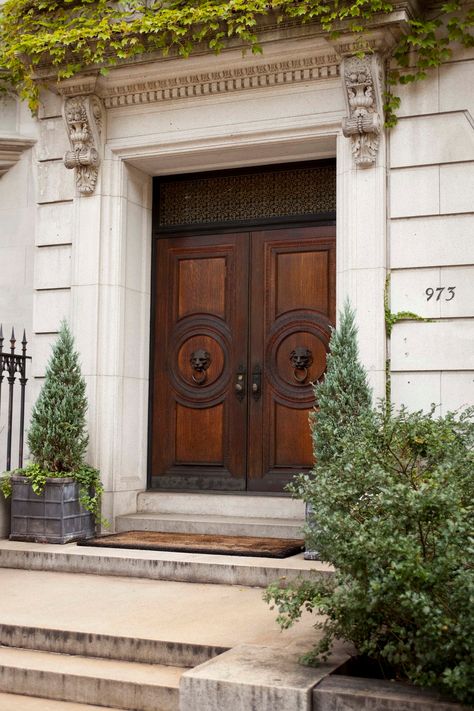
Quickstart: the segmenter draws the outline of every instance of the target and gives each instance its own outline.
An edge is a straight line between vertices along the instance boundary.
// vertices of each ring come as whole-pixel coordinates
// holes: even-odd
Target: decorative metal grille
[[[336,208],[336,173],[335,164],[319,166],[241,174],[163,181],[160,185],[159,210],[159,226],[164,227],[183,226],[289,217],[310,216],[334,212]]]

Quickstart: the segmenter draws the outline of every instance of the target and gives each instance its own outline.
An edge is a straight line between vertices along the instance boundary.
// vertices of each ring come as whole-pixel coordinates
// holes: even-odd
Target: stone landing
[[[304,561],[302,553],[285,559],[151,551],[99,548],[67,544],[63,546],[0,540],[0,567],[30,570],[70,573],[85,573],[106,576],[120,576],[191,583],[207,583],[264,587],[280,578],[289,580],[316,575],[327,576],[332,574],[332,567],[319,561]]]

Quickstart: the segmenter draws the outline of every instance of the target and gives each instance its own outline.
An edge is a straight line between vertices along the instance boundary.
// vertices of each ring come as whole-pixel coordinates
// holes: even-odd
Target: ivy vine
[[[408,320],[412,320],[426,322],[431,322],[430,318],[422,317],[415,313],[410,311],[402,311],[394,313],[391,311],[389,295],[390,285],[390,274],[386,277],[384,293],[384,303],[385,325],[387,338],[391,337],[393,326],[400,321]]]
[[[384,292],[384,312],[385,330],[387,341],[389,344],[394,325],[399,322],[408,320],[426,322],[431,322],[431,318],[422,317],[415,313],[410,311],[406,311],[392,312],[390,304],[390,286],[391,276],[389,272],[386,278]],[[385,364],[385,401],[388,409],[391,403],[391,359],[387,358]]]
[[[300,23],[315,23],[333,38],[342,29],[357,33],[362,33],[376,16],[393,11],[396,5],[388,0],[203,0],[131,0],[115,2],[108,0],[7,0],[0,10],[0,75],[4,92],[14,90],[35,109],[38,105],[39,88],[34,76],[42,63],[53,67],[58,81],[97,66],[103,74],[117,62],[158,50],[165,54],[173,51],[182,56],[188,56],[199,44],[215,52],[221,51],[229,40],[237,39],[256,53],[262,51],[259,39],[261,23],[271,13],[277,22],[288,20]],[[393,49],[393,67],[388,78],[390,87],[386,95],[387,125],[396,123],[394,112],[400,103],[393,91],[393,85],[423,79],[430,68],[438,66],[450,57],[455,43],[464,47],[474,47],[474,8],[468,0],[449,0],[440,4],[420,3],[425,10],[409,21],[409,30]]]

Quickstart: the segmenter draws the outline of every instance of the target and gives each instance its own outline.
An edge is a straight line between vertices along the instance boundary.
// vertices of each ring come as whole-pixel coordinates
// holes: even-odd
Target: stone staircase
[[[234,700],[245,697],[242,708],[252,708],[250,698],[259,697],[259,711],[310,711],[305,700],[316,682],[314,671],[302,672],[297,662],[299,654],[312,646],[315,636],[311,617],[282,635],[275,622],[275,614],[262,600],[262,588],[281,577],[290,580],[311,575],[332,575],[330,565],[304,560],[302,554],[285,559],[99,548],[71,544],[60,546],[0,540],[0,589],[5,591],[0,609],[0,710],[5,711],[91,711],[100,708],[128,711],[222,711],[222,700],[227,693]],[[151,530],[300,538],[304,507],[286,496],[149,492],[138,495],[138,513],[118,517],[116,530]]]
[[[115,529],[119,532],[134,530],[221,535],[252,536],[278,538],[301,538],[304,521],[304,504],[287,496],[275,496],[248,494],[168,492],[145,492],[138,495],[137,506],[137,513],[117,517]]]
[[[292,703],[273,706],[275,687],[296,704],[314,684],[315,672],[302,670],[297,663],[298,655],[314,642],[313,620],[309,617],[298,626],[282,635],[275,623],[275,615],[262,600],[260,589],[113,577],[0,568],[0,587],[7,592],[0,610],[0,710],[5,711],[90,711],[96,707],[132,711],[217,711],[200,698],[218,692],[227,681],[235,686],[236,699],[243,691],[251,696],[262,682],[270,705],[262,704],[262,710],[290,711],[307,708]],[[253,670],[262,669],[249,684],[249,658]],[[272,660],[280,660],[278,670],[272,670]]]

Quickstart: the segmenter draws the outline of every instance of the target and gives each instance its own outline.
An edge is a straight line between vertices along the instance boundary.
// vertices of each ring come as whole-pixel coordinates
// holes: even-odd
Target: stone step
[[[0,708],[3,711],[104,711],[104,707],[110,711],[120,711],[116,708],[100,706],[71,702],[59,701],[54,701],[50,699],[7,693],[0,693]]]
[[[56,700],[138,711],[179,711],[179,681],[186,668],[136,663],[56,654],[48,652],[0,647],[0,691]]]
[[[204,492],[180,492],[148,491],[137,494],[137,513],[171,514],[255,518],[287,519],[304,521],[304,503],[287,495],[249,494],[245,492],[240,493]]]
[[[305,612],[299,624],[282,633],[275,621],[276,613],[264,602],[260,588],[237,586],[193,584],[158,580],[0,568],[0,590],[7,591],[0,607],[0,710],[5,711],[60,711],[84,711],[98,707],[127,711],[177,711],[179,702],[181,711],[221,711],[228,708],[266,708],[278,711],[309,708],[308,686],[320,679],[320,670],[309,670],[310,678],[298,664],[299,655],[312,648],[321,636],[321,630],[315,630],[313,616]],[[31,696],[25,706],[16,695],[11,706],[2,703],[2,693]],[[142,663],[126,661],[137,653]],[[60,546],[42,546],[53,550]],[[203,655],[213,657],[203,662]],[[18,543],[3,542],[18,547]]]
[[[75,544],[57,545],[0,540],[0,567],[72,573],[89,573],[105,576],[120,576],[192,583],[207,583],[264,587],[281,578],[289,581],[316,575],[331,576],[334,572],[330,565],[317,561],[304,561],[302,553],[283,559],[206,554],[117,549],[81,546]]]
[[[96,575],[88,575],[0,568],[0,590],[7,591],[0,606],[0,645],[87,657],[96,657],[183,667],[195,667],[234,647],[244,644],[272,646],[292,645],[303,641],[310,649],[315,638],[314,621],[310,615],[283,634],[275,621],[276,613],[262,598],[262,591],[258,588],[183,583]]]
[[[267,537],[273,538],[294,539],[303,537],[302,528],[305,522],[301,519],[224,516],[207,514],[147,513],[139,513],[116,517],[116,531],[120,532],[137,530],[176,533],[189,533],[219,535]]]
[[[4,624],[0,622],[0,646],[49,652],[53,653],[142,663],[184,667],[193,667],[201,664],[228,650],[228,647],[210,644],[190,643],[179,641],[171,641],[123,636],[119,634],[102,634],[95,632],[83,632],[75,630],[44,627],[35,627]],[[71,627],[75,624],[71,619]]]

